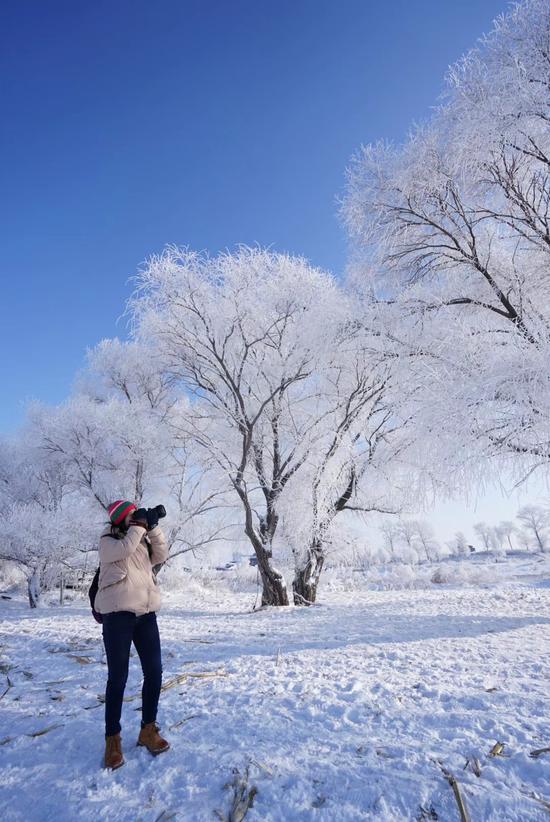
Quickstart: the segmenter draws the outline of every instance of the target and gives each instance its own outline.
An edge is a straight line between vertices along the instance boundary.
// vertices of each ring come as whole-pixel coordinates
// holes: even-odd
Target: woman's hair
[[[118,525],[114,524],[110,522],[109,523],[111,530],[111,536],[117,539],[119,539],[126,534],[128,530],[123,523]]]

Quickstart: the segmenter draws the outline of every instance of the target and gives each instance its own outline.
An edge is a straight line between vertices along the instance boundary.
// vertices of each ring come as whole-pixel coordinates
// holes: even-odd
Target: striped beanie
[[[124,520],[128,514],[136,510],[136,506],[132,502],[121,500],[117,500],[108,507],[108,514],[113,525],[120,525]]]

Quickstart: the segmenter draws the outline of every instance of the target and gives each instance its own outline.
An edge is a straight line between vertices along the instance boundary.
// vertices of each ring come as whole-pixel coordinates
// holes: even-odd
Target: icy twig
[[[222,671],[197,672],[187,672],[167,681],[161,688],[161,693],[177,685],[182,683],[187,679],[192,678],[207,679],[227,676],[226,671],[220,670]],[[124,700],[126,702],[141,698],[141,691],[140,693],[125,697]],[[99,695],[98,694],[98,699],[104,701],[104,697]]]
[[[467,759],[463,769],[465,770],[469,767],[472,772],[477,776],[475,777],[481,777],[481,768],[480,763],[477,757],[472,756]]]
[[[10,679],[8,675],[6,675],[7,683],[7,687],[0,696],[1,700],[6,694],[13,686],[13,684]]]
[[[182,725],[188,721],[194,718],[200,717],[202,715],[200,714],[194,714],[188,716],[169,726],[169,730],[172,730]]]
[[[193,638],[189,638],[183,641],[188,642],[193,642],[201,644],[206,644],[208,645],[215,644],[215,640],[205,640]]]
[[[457,781],[453,774],[437,759],[437,762],[445,778],[452,788],[460,814],[461,822],[471,822],[470,817],[468,812]]]
[[[72,658],[80,664],[90,664],[96,661],[92,658],[73,654],[65,654],[70,658]]]
[[[255,765],[258,769],[262,770],[270,776],[273,776],[273,771],[265,765],[263,763],[259,762],[256,760],[252,759],[249,763]]]
[[[548,811],[550,811],[550,801],[541,796],[533,791],[529,791],[521,790],[521,793],[537,802]]]
[[[427,808],[421,805],[419,807],[419,814],[416,818],[417,822],[428,822],[431,820],[438,820],[439,817],[432,804]]]
[[[181,675],[170,680],[161,687],[161,691],[164,691],[176,685],[180,684],[189,678],[205,678],[203,679],[228,676],[224,670],[220,671],[194,672],[188,672]]]
[[[249,779],[249,770],[247,765],[243,777],[237,769],[234,771],[235,775],[232,785],[234,793],[232,806],[228,818],[228,822],[242,822],[246,815],[250,807],[252,807],[254,799],[257,793],[257,789],[254,785],[249,788],[248,777]]]
[[[36,737],[41,736],[51,731],[56,728],[63,727],[63,723],[57,723],[37,731],[29,733],[25,733],[24,735],[32,737]]]

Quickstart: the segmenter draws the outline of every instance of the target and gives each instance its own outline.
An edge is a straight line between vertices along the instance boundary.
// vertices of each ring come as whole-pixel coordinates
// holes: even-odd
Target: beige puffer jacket
[[[125,536],[119,540],[113,537],[109,528],[101,537],[99,543],[99,553],[100,571],[98,591],[95,600],[95,610],[102,614],[118,611],[129,611],[139,615],[159,610],[161,602],[159,586],[152,572],[152,567],[165,561],[168,556],[168,549],[165,537],[161,528],[157,526],[148,532],[141,526],[132,525]],[[149,556],[146,535],[151,547],[151,559]]]

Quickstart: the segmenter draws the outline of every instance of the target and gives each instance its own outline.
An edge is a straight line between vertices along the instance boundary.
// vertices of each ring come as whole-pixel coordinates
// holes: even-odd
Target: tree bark
[[[320,576],[324,563],[324,554],[320,545],[314,543],[308,550],[305,564],[296,570],[293,582],[293,594],[294,604],[298,606],[308,606],[315,603]]]
[[[289,606],[289,601],[287,587],[282,574],[272,567],[266,557],[266,562],[261,561],[257,551],[256,553],[262,582],[262,606]]]
[[[271,563],[271,552],[270,543],[262,541],[259,532],[251,525],[251,517],[247,515],[247,524],[245,528],[245,532],[249,539],[254,549],[262,582],[262,598],[261,602],[262,606],[289,606],[288,593],[286,583],[283,576]]]
[[[27,579],[27,586],[29,605],[32,608],[36,608],[39,601],[41,590],[41,573],[40,568],[34,568]]]

